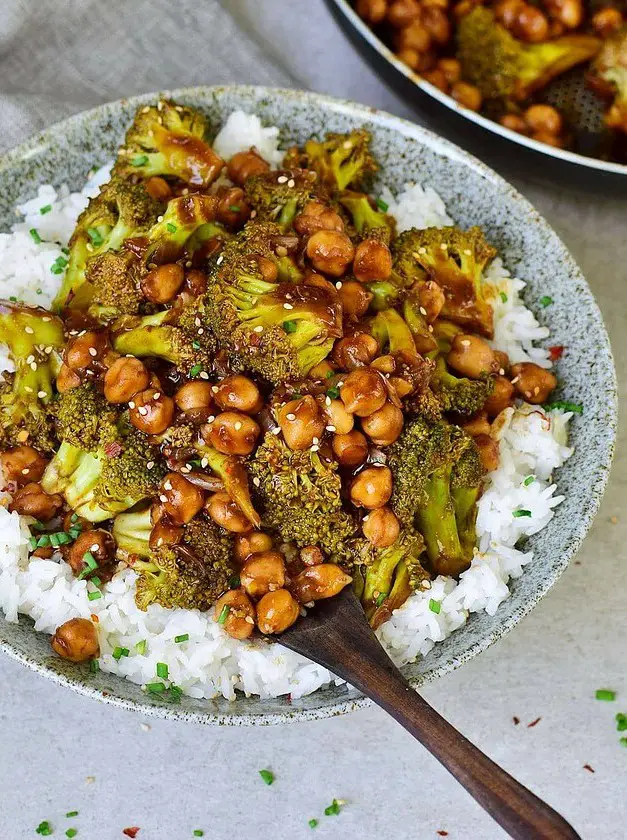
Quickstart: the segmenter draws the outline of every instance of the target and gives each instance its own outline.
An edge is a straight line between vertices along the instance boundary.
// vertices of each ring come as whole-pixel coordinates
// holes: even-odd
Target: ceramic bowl
[[[573,420],[571,438],[576,452],[559,472],[559,491],[567,496],[548,527],[528,541],[536,556],[532,565],[511,586],[511,597],[502,604],[495,615],[478,614],[424,658],[403,670],[415,686],[423,685],[456,668],[491,645],[526,615],[553,585],[579,547],[597,511],[608,476],[616,432],[616,382],[611,350],[602,317],[581,272],[555,232],[524,198],[495,173],[457,147],[416,125],[366,107],[305,92],[247,87],[199,87],[168,92],[175,100],[203,109],[215,131],[233,109],[257,113],[266,124],[280,125],[284,146],[329,131],[343,132],[364,124],[372,134],[374,152],[380,164],[379,183],[398,191],[409,180],[435,187],[460,226],[480,225],[499,251],[509,269],[528,283],[524,300],[551,329],[551,343],[568,347],[556,370],[561,383],[560,398],[584,403],[584,415]],[[52,680],[93,698],[148,714],[215,724],[269,724],[317,718],[343,713],[370,702],[346,687],[331,687],[290,703],[287,698],[269,700],[240,696],[237,701],[183,699],[179,705],[167,704],[128,681],[101,672],[95,674],[52,655],[48,636],[34,632],[31,620],[22,617],[18,625],[0,619],[0,645],[5,652]],[[13,207],[36,193],[38,183],[66,184],[80,190],[90,169],[111,159],[137,106],[156,100],[153,94],[107,104],[65,120],[26,142],[0,160],[0,229],[7,230],[15,218]],[[555,303],[544,310],[536,302],[549,292]]]

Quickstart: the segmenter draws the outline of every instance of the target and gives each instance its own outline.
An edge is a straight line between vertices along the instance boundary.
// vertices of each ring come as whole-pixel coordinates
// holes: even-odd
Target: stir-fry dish
[[[543,0],[531,3],[524,0],[456,0],[358,0],[353,4],[358,14],[410,69],[472,111],[478,111],[511,130],[555,147],[579,150],[605,158],[627,161],[627,31],[624,2],[585,3],[581,0]],[[598,98],[598,108],[604,112],[605,131],[599,130],[598,142],[590,143],[590,120],[582,106],[582,96],[566,91],[551,97],[552,83],[577,68],[585,78],[585,84]],[[576,134],[581,122],[581,145]]]
[[[485,474],[498,466],[499,449],[490,424],[518,398],[534,405],[546,403],[557,383],[553,372],[532,362],[512,364],[506,353],[492,349],[493,311],[481,274],[496,255],[479,228],[435,227],[398,232],[386,205],[364,192],[377,166],[363,128],[288,149],[281,168],[273,170],[254,147],[222,160],[205,139],[206,125],[200,112],[165,101],[138,111],[108,181],[79,217],[64,260],[65,276],[51,311],[4,300],[0,308],[0,342],[8,346],[14,369],[0,384],[1,466],[12,510],[29,519],[31,560],[60,553],[78,579],[87,583],[90,602],[126,566],[138,575],[134,593],[137,606],[211,610],[216,623],[235,640],[283,632],[318,602],[353,585],[374,628],[439,575],[458,577],[470,564],[476,547],[475,518]],[[99,656],[96,622],[75,616],[58,627],[51,644],[59,655],[76,662]]]

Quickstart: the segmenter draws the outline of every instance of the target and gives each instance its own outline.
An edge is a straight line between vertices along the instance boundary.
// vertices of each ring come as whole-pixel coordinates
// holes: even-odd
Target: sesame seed
[[[330,397],[326,396],[325,399],[325,404],[326,406],[330,406],[332,401]]]
[[[351,141],[347,139],[342,145],[343,145],[343,148],[347,150],[352,148],[352,141]]]
[[[281,433],[281,431],[280,427],[275,427],[271,429],[271,433],[277,436]]]
[[[447,250],[448,247],[446,243],[441,243],[440,248],[442,250]]]
[[[291,413],[289,413],[286,415],[286,419],[289,421],[295,421],[296,417],[295,414]]]
[[[315,452],[319,451],[319,446],[314,444],[314,445],[311,446],[310,449],[311,452]]]
[[[191,472],[191,468],[187,466],[184,466],[180,468],[180,472],[184,474]]]
[[[194,322],[195,324],[195,326],[200,327],[201,325],[201,321],[199,317],[196,317]]]
[[[288,179],[287,185],[289,188],[293,188],[295,185],[295,181],[294,179],[290,179],[289,181]]]
[[[209,378],[209,374],[205,371],[201,371],[199,375],[200,378],[204,380],[208,380]]]
[[[242,423],[239,421],[237,421],[234,425],[234,429],[237,431],[239,431],[242,427]]]
[[[470,249],[466,249],[462,252],[467,256],[470,256],[472,253]]]
[[[185,266],[189,268],[191,268],[193,264],[191,260],[189,260],[185,262]]]
[[[18,433],[16,437],[17,441],[21,443],[25,442],[28,438],[29,436],[29,432],[25,430],[23,430]]]
[[[47,355],[49,355],[51,354],[53,349],[52,346],[49,346],[44,349],[44,353]]]
[[[25,332],[26,333],[31,335],[35,333],[34,332],[33,328],[26,326],[24,330]]]
[[[28,393],[33,393],[33,389],[29,386],[24,386],[24,390]]]
[[[27,475],[30,471],[30,469],[29,468],[25,468],[20,472],[24,475]]]
[[[259,325],[255,327],[254,330],[255,333],[259,333],[263,332],[263,326]]]
[[[98,543],[95,543],[90,546],[90,551],[95,552],[97,552],[99,548],[99,547]]]
[[[432,325],[428,325],[428,331],[432,333],[434,328],[433,327]]]
[[[201,467],[206,468],[208,465],[208,459],[205,457],[201,459]]]
[[[39,399],[45,399],[47,396],[47,392],[43,390],[40,390],[37,395]]]
[[[164,482],[164,489],[170,491],[168,490],[172,490],[172,485],[171,481],[167,480],[169,481]]]
[[[283,308],[287,310],[291,310],[294,308],[292,304],[287,303],[283,303]]]
[[[37,369],[37,364],[34,362],[33,361],[30,365],[30,368],[34,371],[38,370]]]
[[[130,401],[128,404],[128,405],[130,409],[134,409],[136,406],[135,402],[134,401]]]
[[[329,425],[325,427],[327,432],[328,431],[330,432],[334,432],[336,431],[336,427],[333,425]]]
[[[154,467],[155,463],[154,461],[148,461],[146,465],[147,469],[151,469]]]
[[[499,371],[499,375],[504,376],[505,374],[505,370],[504,368],[500,368]]]
[[[90,347],[88,353],[89,351],[89,355],[95,358],[97,355],[97,351],[94,347]]]
[[[254,618],[253,620],[252,616],[246,616],[245,619],[246,622],[252,625],[254,625]]]
[[[158,400],[160,398],[161,394],[160,392],[156,391],[155,393],[154,391],[153,398],[154,400]]]
[[[254,477],[252,481],[254,486],[259,487],[261,483],[259,478],[258,477]]]
[[[29,364],[35,360],[34,354],[33,356],[32,354],[27,357],[26,362]]]
[[[204,333],[204,327],[203,329],[202,327],[198,329],[197,332],[198,335],[203,335]]]
[[[336,289],[341,289],[343,284],[342,283],[341,281],[337,281],[335,285]]]
[[[419,307],[419,310],[422,315],[425,316],[427,315],[427,311],[423,306]]]
[[[157,217],[157,221],[160,222],[164,221],[163,220],[163,215],[161,215]]]
[[[515,384],[519,381],[520,377],[521,376],[517,376],[510,381],[512,382],[510,383]]]
[[[471,346],[471,341],[467,339],[465,339],[460,342],[463,347],[467,347]]]
[[[139,414],[143,416],[147,415],[148,411],[148,409],[144,406],[140,406],[138,409]]]
[[[314,444],[318,444],[319,442],[319,438],[314,436],[312,439],[312,443]]]
[[[219,391],[219,387],[217,385],[213,385],[211,388],[212,393],[216,393]]]
[[[251,220],[252,219],[256,217],[257,213],[257,211],[255,210],[253,210],[250,215]],[[222,259],[221,257],[220,260]]]
[[[51,317],[47,316],[43,316],[45,317],[42,317],[42,321],[45,322],[49,322],[52,320]]]
[[[211,415],[211,416],[207,418],[207,424],[212,424],[215,420],[216,419],[214,415]]]
[[[163,543],[163,537],[159,537],[157,541],[157,546],[160,547]]]
[[[285,183],[288,181],[288,177],[284,175],[282,175],[277,178],[277,183],[281,183],[279,184]]]
[[[163,494],[162,493],[159,497],[159,498],[162,503],[166,503],[168,500],[168,499],[167,495]]]

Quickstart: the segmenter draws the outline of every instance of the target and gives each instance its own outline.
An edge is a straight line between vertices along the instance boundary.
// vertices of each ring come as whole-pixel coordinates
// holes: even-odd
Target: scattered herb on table
[[[49,822],[50,821],[45,820],[40,823],[36,829],[36,833],[42,836],[51,836],[53,833],[53,829]]]
[[[324,811],[325,815],[329,816],[330,815],[339,815],[341,808],[341,801],[333,798],[331,805],[327,806]]]
[[[597,689],[595,693],[596,700],[606,701],[610,702],[616,700],[616,692],[612,690],[608,689]]]
[[[319,823],[318,819],[314,818],[313,818],[308,821],[309,828],[313,829],[317,827]]]
[[[268,769],[263,769],[258,772],[260,776],[266,785],[270,785],[274,783],[275,778],[274,774]]]

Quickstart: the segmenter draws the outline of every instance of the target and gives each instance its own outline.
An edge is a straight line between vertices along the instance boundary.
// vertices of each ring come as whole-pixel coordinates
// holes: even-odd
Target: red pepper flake
[[[449,833],[445,830],[438,830],[436,833],[440,836],[444,837],[448,836]]]
[[[588,764],[584,764],[583,767],[585,769],[589,772],[591,773],[595,773],[595,770]]]
[[[99,617],[95,614],[91,614],[91,616],[90,617],[93,623],[99,623]]]
[[[549,353],[549,357],[551,361],[555,361],[559,360],[562,356],[566,347],[562,345],[555,345],[548,348]]]
[[[105,455],[109,458],[114,458],[119,457],[123,450],[123,448],[120,443],[116,442],[112,442],[104,446],[104,451]]]
[[[520,722],[520,718],[516,716],[513,716],[512,720],[513,720],[514,725],[518,725]]]
[[[140,827],[135,826],[133,827],[128,827],[123,829],[122,833],[126,836],[130,838],[135,838],[140,830]]]
[[[541,720],[543,718],[539,717],[538,718],[529,723],[527,726],[529,728],[535,727]]]

